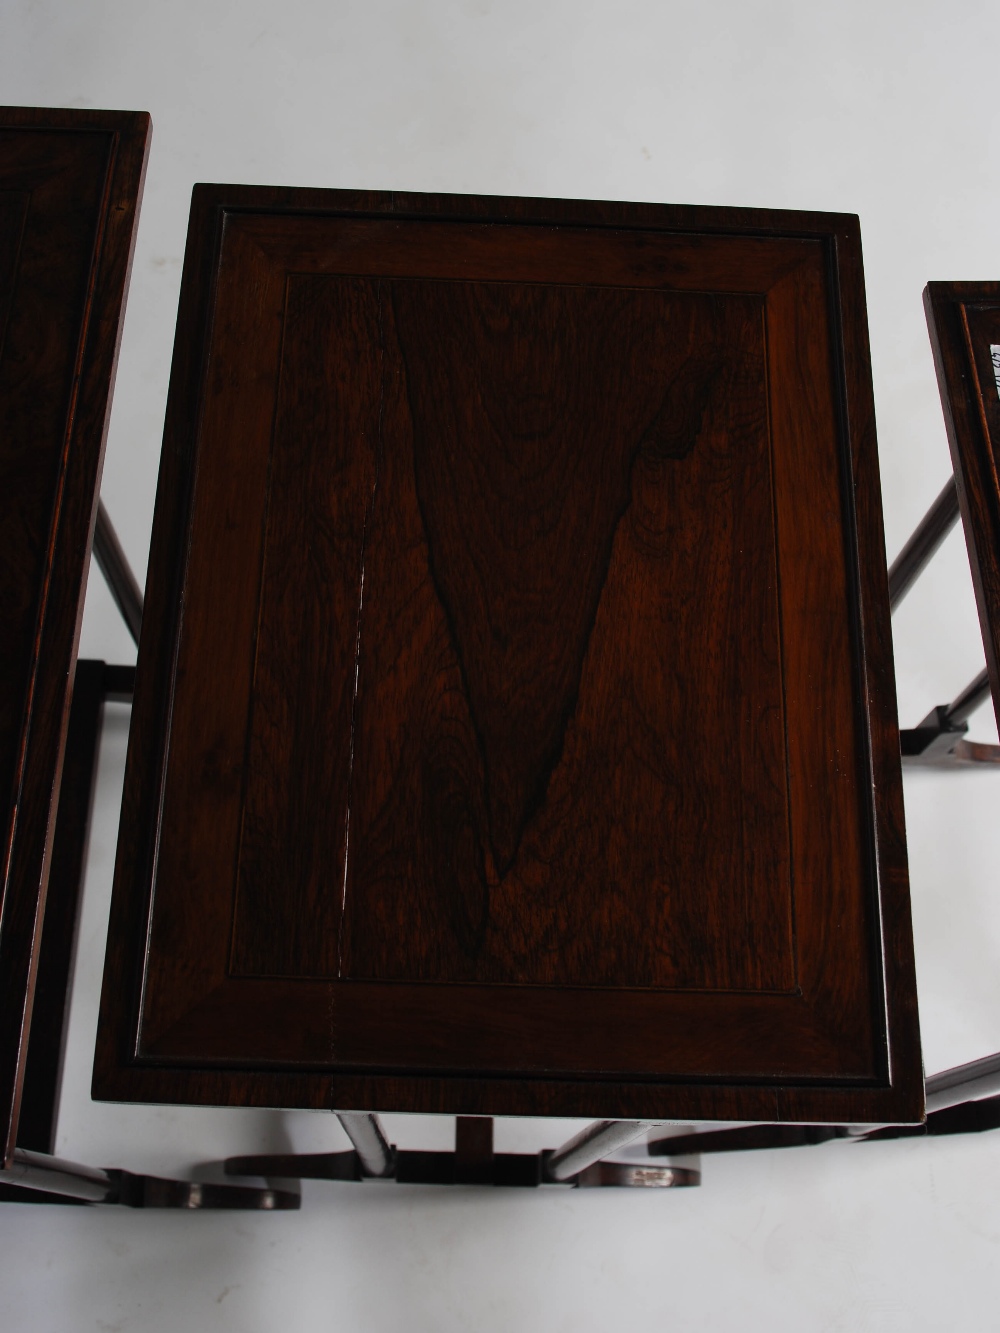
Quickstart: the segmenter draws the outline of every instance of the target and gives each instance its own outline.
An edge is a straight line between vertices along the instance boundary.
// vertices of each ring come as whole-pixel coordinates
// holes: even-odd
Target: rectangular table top
[[[1000,482],[997,465],[1000,454],[1000,282],[929,282],[924,293],[925,306],[978,607],[994,705],[1000,698]]]
[[[48,873],[48,861],[67,726],[77,640],[98,494],[111,394],[150,130],[146,113],[11,108],[0,108],[0,522],[3,568],[0,584],[0,816],[3,820],[0,887],[0,1160],[13,1151]]]
[[[99,1096],[371,1109],[709,1119],[917,1120],[922,1101],[887,593],[859,234],[854,217],[742,210],[201,186],[195,187],[147,588],[95,1084]]]

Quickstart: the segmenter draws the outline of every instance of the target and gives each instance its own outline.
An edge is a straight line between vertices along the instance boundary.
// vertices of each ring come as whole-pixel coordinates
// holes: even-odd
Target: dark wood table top
[[[3,816],[0,928],[0,1131],[4,1136],[4,1163],[13,1151],[48,871],[48,858],[65,740],[82,601],[97,503],[107,421],[150,129],[146,113],[0,108],[0,525],[3,565],[0,593],[0,804]]]
[[[924,291],[925,306],[976,596],[995,711],[1000,695],[1000,481],[997,476],[1000,453],[1000,282],[931,282]]]
[[[888,604],[859,232],[852,216],[198,185],[192,209],[151,553],[95,1079],[96,1095],[115,1098],[446,1112],[869,1122],[920,1118],[922,1096]]]

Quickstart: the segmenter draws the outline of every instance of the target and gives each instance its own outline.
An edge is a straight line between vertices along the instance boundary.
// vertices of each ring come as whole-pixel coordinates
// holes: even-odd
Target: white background
[[[145,568],[190,190],[193,181],[404,189],[856,211],[862,220],[888,549],[893,556],[951,471],[920,298],[926,280],[1000,278],[997,98],[1000,8],[994,3],[773,2],[397,0],[172,0],[0,0],[0,100],[14,104],[149,109],[154,130],[102,492],[137,573]],[[995,1325],[1000,1131],[991,1137],[826,1147],[704,1160],[703,1187],[686,1191],[522,1192],[308,1184],[300,1214],[165,1214],[6,1205],[0,1211],[3,1328],[47,1331],[203,1330],[524,1330],[926,1330]],[[906,798],[925,1064],[929,1073],[1000,1049],[1000,896],[997,891],[999,773],[908,775]],[[331,1117],[298,1113],[116,1107],[92,1104],[88,1093],[127,723],[126,710],[109,707],[90,855],[58,1149],[87,1162],[170,1172],[241,1150],[346,1146]],[[956,531],[894,621],[902,723],[952,697],[981,666],[982,652],[962,536]],[[81,653],[126,662],[134,653],[98,577],[89,588]],[[390,1117],[392,1137],[411,1146],[448,1145],[450,1123]],[[497,1146],[556,1144],[566,1127],[500,1122]],[[973,721],[977,738],[997,738],[988,706]]]

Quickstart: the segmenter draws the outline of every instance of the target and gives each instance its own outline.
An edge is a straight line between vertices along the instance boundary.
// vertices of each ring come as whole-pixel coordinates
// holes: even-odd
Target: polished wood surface
[[[840,216],[200,186],[194,196],[154,529],[95,1081],[98,1096],[492,1113],[882,1120],[919,1118],[922,1106],[884,557],[857,222]]]
[[[925,288],[924,301],[975,590],[995,712],[1000,698],[1000,485],[997,460],[1000,455],[1000,282],[931,282]]]
[[[123,309],[149,135],[149,116],[139,113],[0,108],[0,529],[3,545],[3,575],[0,586],[0,813],[4,822],[0,926],[0,1154],[5,1163],[13,1150],[48,872],[48,861],[73,680],[73,667]]]
[[[46,894],[42,941],[35,982],[27,1053],[17,1131],[17,1147],[41,1153],[54,1153],[71,981],[74,963],[81,897],[105,696],[105,663],[86,659],[76,662],[72,705],[69,719]]]

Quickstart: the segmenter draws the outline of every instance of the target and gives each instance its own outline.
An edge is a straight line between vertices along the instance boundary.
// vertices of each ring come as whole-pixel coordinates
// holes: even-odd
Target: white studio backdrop
[[[0,0],[0,102],[149,110],[154,131],[109,438],[103,496],[140,580],[145,569],[189,201],[194,181],[600,198],[858,212],[862,222],[888,550],[893,556],[951,472],[920,296],[926,280],[1000,278],[1000,144],[995,131],[1000,7],[987,3],[773,2],[394,0],[172,0]],[[564,1330],[930,1330],[993,1325],[1000,1221],[991,1184],[1000,1162],[1000,1133],[963,1139],[847,1145],[706,1159],[699,1191],[535,1192],[307,1184],[301,1214],[164,1214],[21,1206],[0,1208],[3,1328],[161,1333],[177,1330],[545,1333]],[[924,1052],[929,1073],[1000,1049],[999,773],[908,774],[905,785]],[[168,1173],[237,1152],[347,1146],[331,1117],[306,1113],[104,1106],[88,1099],[128,712],[109,705],[90,851],[58,1148],[78,1160]],[[955,696],[984,660],[962,537],[956,530],[893,621],[902,725]],[[125,662],[135,653],[99,577],[91,579],[80,653]],[[393,1138],[410,1146],[448,1146],[452,1122],[390,1116]],[[499,1122],[498,1147],[555,1145],[574,1126]],[[975,737],[997,738],[988,705],[972,720]]]

